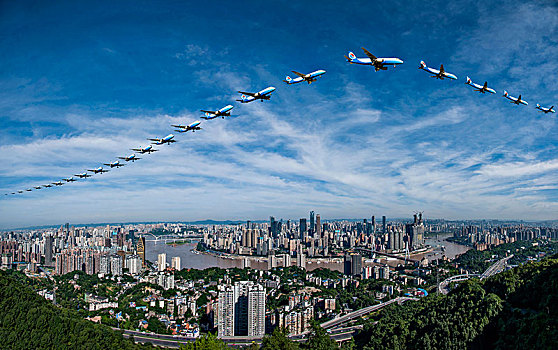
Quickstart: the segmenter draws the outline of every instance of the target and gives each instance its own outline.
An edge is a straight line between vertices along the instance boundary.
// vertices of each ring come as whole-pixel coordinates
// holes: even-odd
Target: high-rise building
[[[382,216],[382,234],[385,234],[386,232],[386,216]]]
[[[314,215],[315,215],[314,211],[310,211],[310,225],[309,229],[313,232],[315,232],[315,224]]]
[[[167,265],[166,258],[166,253],[160,253],[162,254],[158,254],[158,271],[162,272],[163,271],[166,269],[166,263]]]
[[[306,257],[304,254],[302,246],[300,244],[297,250],[297,266],[301,268],[306,269]]]
[[[145,267],[146,263],[145,264],[146,257],[145,259],[146,254],[145,237],[141,237],[138,239],[137,246],[137,253],[140,257],[142,261],[142,266]]]
[[[218,321],[218,337],[235,336],[262,336],[265,332],[265,302],[266,296],[264,287],[251,281],[242,281],[234,283],[234,286],[227,285],[220,288],[219,296]]]
[[[235,302],[234,297],[234,288],[230,285],[222,288],[219,293],[218,306],[218,337],[229,337],[234,336],[234,323],[235,319],[234,306]]]
[[[322,232],[321,221],[320,214],[317,214],[316,217],[316,237],[318,238],[322,238]]]
[[[352,253],[350,254],[345,254],[344,261],[344,274],[349,276],[352,275],[360,275],[362,272],[362,266],[363,266],[362,262],[363,260],[361,254]]]
[[[104,254],[100,256],[100,267],[99,272],[103,274],[110,274],[111,272],[110,267],[111,269],[110,263],[110,259],[108,254]]]
[[[299,230],[299,237],[302,242],[304,242],[308,231],[307,222],[306,218],[302,218],[300,219]]]
[[[262,285],[256,284],[251,287],[248,292],[248,336],[263,336],[265,333],[265,308],[266,294],[265,289]]]
[[[128,269],[130,274],[131,274],[135,275],[140,273],[141,272],[142,264],[141,258],[137,255],[130,255],[126,257],[126,266]]]
[[[181,258],[178,256],[174,257],[172,257],[171,262],[171,267],[176,270],[179,271],[181,270]]]
[[[46,235],[44,244],[45,256],[45,265],[47,266],[51,266],[53,261],[52,262],[53,244],[53,237],[51,236],[47,236]]]
[[[122,260],[121,256],[115,254],[110,256],[110,273],[115,276],[123,275],[122,274]]]

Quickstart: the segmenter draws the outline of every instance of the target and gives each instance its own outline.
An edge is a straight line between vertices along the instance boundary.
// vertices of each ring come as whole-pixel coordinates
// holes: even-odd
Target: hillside
[[[385,309],[368,322],[360,333],[355,337],[357,348],[372,349],[508,349],[512,348],[555,349],[558,343],[558,260],[556,256],[534,263],[526,264],[497,275],[485,281],[473,280],[465,282],[446,296],[433,295],[414,303],[407,303],[401,306],[391,306]]]
[[[135,344],[123,338],[122,335],[103,325],[98,325],[83,319],[72,311],[55,306],[0,269],[0,336],[2,349],[143,349],[148,349],[149,347]]]

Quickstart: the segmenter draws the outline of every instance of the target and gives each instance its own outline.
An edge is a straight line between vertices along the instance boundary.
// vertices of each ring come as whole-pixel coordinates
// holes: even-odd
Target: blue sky
[[[230,219],[299,218],[314,210],[326,218],[353,218],[383,215],[402,218],[422,209],[426,217],[449,218],[558,219],[558,117],[537,112],[534,104],[558,105],[558,7],[554,1],[433,2],[426,7],[424,1],[376,2],[245,2],[232,7],[230,2],[43,2],[1,2],[0,8],[0,193],[54,181],[130,153],[129,148],[147,144],[146,138],[168,135],[171,123],[188,123],[200,118],[199,109],[216,109],[233,102],[235,118],[203,122],[201,132],[177,136],[178,142],[121,169],[70,185],[0,198],[0,228],[72,222],[112,222],[166,220]],[[343,57],[350,49],[362,57],[361,45],[378,56],[399,57],[406,63],[379,73],[368,67],[347,64]],[[288,86],[281,81],[292,70],[306,72],[324,68],[327,72],[316,84]],[[239,105],[236,90],[256,91],[268,86],[278,87],[270,101]],[[420,59],[437,68],[442,62],[448,71],[458,75],[459,81],[438,81],[417,69]],[[497,95],[479,95],[463,84],[467,75],[481,85],[486,79]],[[521,93],[530,106],[512,106],[501,95],[505,88],[513,97]]]

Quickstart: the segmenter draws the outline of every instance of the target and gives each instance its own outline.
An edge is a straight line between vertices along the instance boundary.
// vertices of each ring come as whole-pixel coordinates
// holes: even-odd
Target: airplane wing
[[[119,159],[126,160],[126,157],[116,157]],[[106,163],[105,165],[107,165]]]
[[[361,47],[361,48],[368,57],[373,61],[374,61],[378,58],[375,56],[363,47]]]
[[[172,127],[179,128],[186,128],[186,126],[182,125],[171,125]]]
[[[103,165],[107,166],[111,166],[111,164],[109,163],[103,163]]]
[[[239,91],[237,92],[239,93],[253,97],[257,96],[256,95],[256,93],[247,92]]]
[[[300,77],[305,78],[306,75],[295,71],[292,71],[292,72]]]
[[[160,140],[161,139],[157,139],[149,138],[148,140],[152,141],[156,141],[159,142]]]
[[[216,114],[218,112],[216,111],[202,110],[199,111],[212,114]]]

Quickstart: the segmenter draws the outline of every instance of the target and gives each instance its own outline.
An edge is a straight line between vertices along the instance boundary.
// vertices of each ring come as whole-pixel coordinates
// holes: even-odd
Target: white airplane
[[[204,110],[200,111],[205,113],[205,116],[200,117],[203,119],[208,120],[214,119],[218,117],[222,117],[224,119],[225,116],[231,116],[230,112],[233,108],[233,106],[232,105],[228,105],[216,111]]]
[[[45,184],[47,185],[42,185],[42,187],[47,188],[49,188],[53,186],[50,184]]]
[[[19,193],[23,193],[25,191],[21,190],[16,191]]]
[[[100,174],[110,171],[108,170],[104,170],[103,167],[100,166],[100,167],[93,169],[88,169],[88,171],[93,172],[95,174]]]
[[[33,190],[31,188],[27,188],[29,189],[27,189],[25,190],[29,192]]]
[[[286,76],[285,80],[283,81],[290,85],[293,84],[299,83],[305,81],[309,84],[317,80],[318,77],[326,73],[326,71],[324,70],[317,70],[315,71],[307,74],[303,74],[295,71],[291,71],[299,77],[293,79],[289,76]]]
[[[144,148],[142,147],[131,149],[132,150],[138,152],[142,154],[148,153],[149,154],[158,150],[154,149],[152,145],[150,145]]]
[[[436,78],[442,80],[445,78],[454,79],[452,80],[457,80],[457,77],[453,74],[446,72],[442,63],[439,70],[438,70],[428,67],[424,61],[421,61],[420,64],[419,69],[421,69],[431,74],[434,74],[430,77]]]
[[[174,138],[174,134],[170,134],[165,137],[160,139],[155,138],[151,139],[147,139],[154,142],[151,143],[153,144],[160,145],[173,143],[177,141],[172,138]]]
[[[521,99],[521,95],[518,96],[520,97],[515,98],[511,96],[509,96],[508,92],[504,90],[504,92],[503,96],[511,101],[510,103],[516,104],[517,105],[521,104],[526,105],[529,103]]]
[[[65,183],[60,182],[62,181],[59,181],[51,183],[56,186],[61,186]]]
[[[536,109],[537,109],[546,114],[549,113],[555,113],[554,106],[552,106],[548,108],[542,107],[538,104],[536,105]]]
[[[35,186],[34,189],[38,190],[42,188],[41,186]]]
[[[277,89],[274,87],[268,87],[256,93],[245,92],[239,91],[237,92],[242,94],[241,99],[235,101],[237,101],[243,103],[248,103],[257,100],[261,100],[259,101],[263,102],[263,100],[269,100],[271,96],[270,94]]]
[[[194,132],[197,130],[201,130],[201,127],[199,126],[201,123],[201,121],[196,121],[192,123],[191,123],[188,125],[170,125],[172,126],[178,129],[174,130],[177,132],[183,133],[191,130]]]
[[[124,157],[118,157],[118,158],[126,161],[126,162],[130,161],[135,162],[137,160],[142,159],[137,157],[136,156],[135,154],[131,154],[131,155]]]
[[[76,176],[79,178],[85,178],[90,177],[93,175],[89,175],[87,172],[83,172],[83,173],[73,175]]]
[[[375,67],[375,71],[383,70],[387,70],[387,66],[390,65],[397,66],[395,65],[403,64],[402,60],[398,58],[383,58],[375,56],[363,47],[360,47],[368,57],[366,58],[357,58],[353,52],[349,52],[345,57],[349,63],[354,64],[366,65],[370,65]]]
[[[118,168],[123,166],[126,164],[122,164],[117,160],[118,161],[114,161],[110,163],[103,163],[103,165],[108,166],[111,168],[115,168],[114,167]]]
[[[488,87],[486,80],[485,82],[482,86],[471,81],[471,79],[467,76],[465,85],[466,84],[472,86],[474,89],[474,91],[479,91],[477,92],[484,93],[489,92],[493,94],[494,94],[497,92],[493,89]]]
[[[75,182],[76,180],[72,177],[68,178],[65,178],[61,179],[68,183],[71,182]]]

